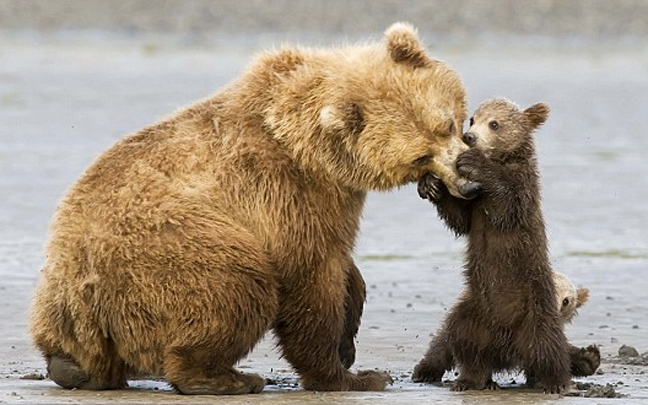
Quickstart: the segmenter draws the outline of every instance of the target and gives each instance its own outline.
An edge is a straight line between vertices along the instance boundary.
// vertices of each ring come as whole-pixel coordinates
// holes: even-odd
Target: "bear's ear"
[[[550,109],[548,105],[544,103],[537,103],[524,110],[524,114],[528,120],[531,126],[532,131],[536,129],[545,122],[549,115]]]
[[[589,297],[589,289],[585,288],[579,288],[577,291],[577,299],[576,308],[579,308],[587,302]]]
[[[394,62],[407,65],[415,68],[426,67],[430,65],[432,61],[428,57],[417,36],[416,30],[411,24],[402,23],[396,23],[386,30],[385,34],[387,42],[387,47],[390,57]]]
[[[327,105],[320,110],[319,118],[320,124],[325,130],[340,131],[345,130],[349,133],[355,135],[359,134],[364,129],[365,125],[364,116],[361,108],[359,104],[355,102],[347,102],[336,105]]]

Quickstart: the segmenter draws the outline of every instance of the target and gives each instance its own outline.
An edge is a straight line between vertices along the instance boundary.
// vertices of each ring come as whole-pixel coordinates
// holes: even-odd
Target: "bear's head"
[[[522,111],[513,103],[504,99],[492,99],[481,104],[469,122],[470,127],[463,137],[464,142],[469,146],[477,148],[483,151],[486,157],[496,159],[505,159],[511,156],[529,157],[533,152],[533,142],[532,133],[545,122],[549,114],[549,107],[543,103],[537,103]]]
[[[589,289],[585,288],[576,288],[568,277],[561,273],[554,271],[553,276],[557,294],[556,295],[557,303],[560,313],[561,319],[565,322],[571,322],[572,318],[577,314],[577,309],[579,308],[587,302],[589,298]]]
[[[324,172],[346,186],[359,190],[385,190],[418,180],[425,172],[433,171],[443,180],[454,195],[460,196],[459,190],[462,179],[457,176],[455,165],[457,156],[468,147],[461,141],[461,131],[466,115],[465,89],[458,75],[443,62],[430,58],[420,43],[414,29],[406,24],[398,23],[387,29],[385,44],[305,52],[301,60],[289,73],[283,73],[282,88],[273,94],[266,122],[275,135],[303,165]]]

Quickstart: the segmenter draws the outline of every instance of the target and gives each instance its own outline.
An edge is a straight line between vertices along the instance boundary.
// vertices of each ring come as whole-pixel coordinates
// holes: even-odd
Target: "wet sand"
[[[165,383],[156,381],[132,381],[130,389],[112,392],[66,391],[44,378],[44,363],[32,346],[27,331],[29,301],[42,263],[47,227],[58,200],[95,156],[125,134],[160,119],[180,107],[210,94],[236,76],[262,46],[254,41],[204,46],[179,47],[160,40],[35,39],[23,36],[5,36],[0,61],[0,229],[0,403],[134,403],[377,403],[408,404],[417,402],[453,404],[474,403],[526,404],[551,402],[558,397],[519,388],[520,375],[507,373],[496,378],[506,388],[498,392],[454,393],[449,388],[411,383],[411,370],[425,352],[430,336],[460,292],[463,240],[455,240],[437,218],[432,206],[418,197],[412,185],[390,193],[374,193],[369,196],[355,256],[369,287],[362,326],[357,340],[358,354],[354,369],[387,369],[396,381],[385,393],[316,393],[299,390],[296,377],[274,348],[271,335],[239,366],[243,371],[256,372],[273,381],[261,395],[223,398],[174,395]],[[486,97],[505,96],[525,106],[544,99],[554,108],[548,124],[538,133],[539,158],[543,179],[544,208],[553,264],[577,284],[591,289],[591,299],[566,331],[574,345],[599,344],[603,357],[600,374],[576,380],[599,385],[612,384],[616,392],[628,396],[621,399],[596,398],[596,403],[645,403],[648,399],[648,364],[640,358],[624,359],[617,356],[621,344],[633,346],[641,353],[648,352],[648,305],[646,301],[648,260],[648,162],[648,138],[643,132],[648,104],[648,48],[613,51],[518,48],[445,48],[434,45],[434,55],[449,62],[462,76],[468,89],[471,111]],[[588,400],[578,397],[564,397],[560,403],[575,404]]]

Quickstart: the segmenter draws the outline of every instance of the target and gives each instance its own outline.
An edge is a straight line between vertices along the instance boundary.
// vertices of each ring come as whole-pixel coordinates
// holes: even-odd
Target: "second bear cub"
[[[471,181],[481,183],[483,193],[472,201],[461,201],[451,196],[440,182],[422,180],[423,194],[436,204],[439,215],[457,235],[466,235],[468,243],[465,266],[466,288],[459,301],[450,311],[439,334],[447,340],[439,347],[450,348],[450,353],[460,372],[453,386],[454,390],[497,388],[491,373],[520,366],[534,376],[539,386],[549,393],[558,393],[566,389],[570,382],[570,347],[563,331],[563,324],[556,303],[556,292],[549,260],[544,222],[541,209],[539,175],[532,133],[548,118],[549,108],[540,102],[522,111],[507,100],[495,99],[483,103],[470,121],[470,130],[462,136],[471,149],[463,153],[456,162],[459,174]],[[426,357],[435,355],[433,344]]]

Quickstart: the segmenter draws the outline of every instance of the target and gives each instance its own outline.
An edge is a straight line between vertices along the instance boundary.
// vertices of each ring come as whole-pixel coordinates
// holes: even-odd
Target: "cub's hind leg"
[[[437,333],[432,340],[429,348],[423,359],[415,366],[412,378],[413,382],[428,382],[426,383],[440,382],[445,372],[450,370],[454,367],[454,363],[449,335],[446,327],[444,325]]]
[[[492,331],[487,328],[483,321],[489,316],[478,306],[481,304],[472,301],[464,296],[451,312],[446,322],[446,327],[454,360],[459,371],[459,377],[453,382],[452,391],[494,389],[496,384],[492,380],[493,367],[495,359],[493,357],[496,342]]]

